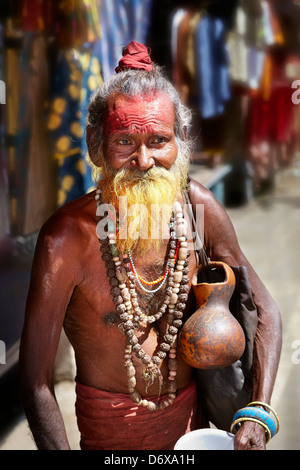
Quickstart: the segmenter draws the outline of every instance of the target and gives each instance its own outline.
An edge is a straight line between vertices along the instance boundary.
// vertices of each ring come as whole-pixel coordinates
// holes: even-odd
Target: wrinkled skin
[[[241,426],[240,430],[236,433],[235,440],[235,450],[266,450],[266,441],[265,432],[264,428],[260,425],[255,423],[247,422]]]

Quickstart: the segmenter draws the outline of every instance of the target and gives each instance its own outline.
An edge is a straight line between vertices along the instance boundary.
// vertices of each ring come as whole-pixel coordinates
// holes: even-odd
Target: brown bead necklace
[[[181,205],[177,200],[173,207],[173,213],[169,223],[170,229],[170,236],[167,268],[164,276],[161,276],[161,284],[153,290],[146,290],[141,283],[142,278],[138,275],[130,252],[120,253],[117,246],[117,227],[112,219],[107,224],[107,236],[103,239],[99,239],[102,258],[106,265],[107,273],[111,287],[111,292],[120,320],[119,326],[125,335],[127,343],[124,354],[128,389],[131,399],[136,405],[145,407],[151,411],[161,410],[173,403],[176,397],[177,387],[176,376],[177,370],[176,351],[178,330],[182,325],[182,318],[188,296],[188,285],[189,279],[188,275],[189,253],[187,246],[187,230]],[[156,402],[144,399],[136,389],[136,371],[133,361],[133,355],[143,363],[145,367],[141,377],[151,385],[158,378],[161,387],[163,379],[160,368],[161,363],[168,355],[168,370],[167,397]],[[151,357],[147,354],[139,343],[136,333],[142,323],[153,323],[161,318],[167,311],[167,332],[159,346],[157,353]],[[143,313],[139,305],[135,282],[142,288],[148,292],[156,292],[166,283],[164,299],[158,311],[153,315],[147,315]],[[96,191],[96,200],[99,208],[101,198],[101,192],[99,187]],[[97,226],[101,221],[100,217]]]

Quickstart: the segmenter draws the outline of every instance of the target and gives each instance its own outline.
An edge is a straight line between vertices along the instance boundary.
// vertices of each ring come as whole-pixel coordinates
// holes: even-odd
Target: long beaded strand
[[[102,258],[106,262],[107,272],[110,281],[112,294],[128,344],[125,350],[125,364],[127,369],[128,389],[133,402],[141,406],[145,406],[152,411],[169,406],[176,398],[177,385],[175,380],[177,367],[176,358],[176,343],[178,330],[182,324],[183,311],[186,305],[188,286],[188,267],[187,232],[180,203],[175,203],[174,207],[176,226],[176,232],[171,231],[170,252],[176,248],[175,235],[180,244],[176,251],[178,258],[175,271],[174,272],[175,254],[172,260],[173,262],[168,261],[169,280],[164,302],[158,314],[148,316],[141,313],[137,300],[137,296],[131,272],[126,272],[122,264],[116,245],[116,229],[112,224],[108,234],[109,243],[101,243]],[[159,367],[162,360],[169,354],[168,366],[169,370],[168,381],[168,398],[161,403],[156,403],[143,399],[135,389],[136,382],[135,375],[135,368],[132,361],[133,352],[146,366],[143,375],[143,379],[152,381],[161,375]],[[145,320],[149,323],[161,318],[167,307],[169,312],[168,331],[159,347],[159,351],[152,358],[146,354],[140,345],[134,331],[139,326],[139,322]],[[99,205],[101,191],[97,190],[96,199]],[[126,253],[123,257],[125,269],[130,266],[126,261]],[[115,269],[111,269],[113,262]],[[156,292],[156,289],[149,292]],[[128,290],[127,283],[130,285]]]

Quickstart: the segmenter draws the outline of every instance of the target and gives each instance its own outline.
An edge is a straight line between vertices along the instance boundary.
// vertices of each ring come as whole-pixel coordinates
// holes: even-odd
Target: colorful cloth
[[[233,81],[253,89],[258,89],[260,82],[262,76],[265,58],[265,40],[262,33],[263,29],[262,24],[262,19],[258,18],[254,15],[248,15],[244,4],[243,8],[239,6],[236,11],[235,22],[235,26],[228,35],[227,40],[227,45],[230,61],[230,76]]]
[[[23,32],[42,32],[51,31],[53,24],[53,7],[52,3],[47,0],[18,0],[15,4],[16,15],[19,25],[18,25]]]
[[[203,118],[211,118],[223,114],[226,101],[230,99],[231,95],[229,79],[228,58],[225,42],[225,21],[207,14],[201,18],[195,31],[195,53],[196,81],[198,85],[196,103],[197,108],[200,110]]]
[[[81,47],[85,43],[91,43],[100,39],[101,37],[101,30],[99,13],[101,0],[58,0],[54,2],[50,2],[53,6],[54,13],[55,27],[56,40],[61,48]]]
[[[287,86],[274,87],[269,100],[265,100],[262,96],[258,95],[251,97],[249,104],[248,135],[250,144],[264,142],[275,143],[289,143],[293,137],[293,128],[294,108],[291,99],[291,87]]]
[[[132,39],[143,44],[145,43],[149,26],[152,0],[143,0],[142,2],[137,0],[102,0],[100,12],[100,16],[102,35],[102,39],[100,43],[100,60],[104,81],[115,72],[115,68],[122,54],[122,48],[128,44]]]
[[[53,87],[51,104],[48,122],[48,128],[53,144],[54,157],[58,165],[58,195],[57,202],[60,206],[95,189],[95,182],[93,176],[93,167],[89,159],[84,130],[90,96],[102,82],[101,68],[98,58],[98,50],[99,44],[96,42],[91,44],[86,44],[83,48],[61,50],[58,56]]]
[[[197,394],[196,384],[193,382],[178,392],[175,402],[164,410],[155,412],[150,412],[145,408],[133,404],[129,395],[112,393],[100,390],[77,383],[76,388],[77,399],[76,404],[76,412],[79,430],[81,434],[81,450],[172,450],[177,440],[186,433],[199,427],[208,426],[198,411]],[[151,402],[157,399],[152,397]]]

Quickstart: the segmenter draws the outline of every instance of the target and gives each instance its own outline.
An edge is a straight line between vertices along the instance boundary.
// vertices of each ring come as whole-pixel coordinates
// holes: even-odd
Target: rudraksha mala
[[[161,410],[173,403],[176,397],[177,388],[176,375],[177,371],[176,350],[178,329],[181,327],[183,314],[188,296],[188,284],[189,280],[188,273],[189,255],[187,240],[187,230],[181,205],[177,200],[173,206],[174,212],[170,220],[170,239],[167,265],[165,274],[151,284],[160,283],[159,287],[149,290],[143,287],[142,282],[146,282],[137,273],[130,252],[120,253],[117,246],[117,226],[111,218],[107,225],[107,236],[103,240],[99,237],[102,258],[105,263],[110,284],[112,297],[121,321],[120,326],[125,335],[127,343],[125,350],[125,364],[127,372],[127,383],[130,396],[133,402],[139,406],[147,407],[149,411]],[[168,394],[163,400],[153,402],[143,398],[135,388],[136,384],[136,371],[132,359],[133,354],[146,365],[141,378],[152,383],[156,378],[162,383],[163,378],[160,369],[161,362],[168,356],[168,367],[169,371],[167,388]],[[158,352],[151,357],[145,352],[139,343],[135,332],[139,327],[141,322],[152,323],[160,319],[167,311],[167,332],[159,346]],[[157,313],[153,315],[147,315],[142,312],[139,306],[137,293],[135,287],[136,280],[141,288],[148,292],[156,292],[166,283],[164,300]],[[98,208],[101,203],[101,192],[99,188],[95,191]]]

